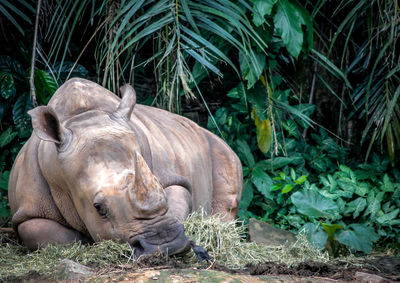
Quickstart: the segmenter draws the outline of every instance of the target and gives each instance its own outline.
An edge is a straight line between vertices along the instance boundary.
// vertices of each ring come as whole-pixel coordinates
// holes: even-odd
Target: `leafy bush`
[[[339,170],[334,173],[321,176],[319,182],[311,184],[306,182],[302,190],[291,195],[292,203],[296,206],[297,212],[307,217],[310,221],[304,227],[312,242],[320,247],[324,247],[329,237],[334,254],[335,252],[335,240],[354,250],[371,253],[372,243],[381,238],[382,242],[399,242],[400,224],[399,210],[400,204],[400,179],[393,180],[383,170],[381,161],[376,154],[372,164],[361,165],[354,171],[346,166],[340,165]]]
[[[333,254],[337,255],[339,251],[339,243],[354,251],[371,252],[372,244],[380,240],[380,244],[397,242],[400,226],[399,208],[400,204],[400,171],[389,167],[389,161],[374,154],[371,163],[358,165],[357,161],[349,158],[348,149],[341,147],[323,130],[311,135],[311,140],[306,143],[299,135],[301,127],[293,118],[289,118],[276,136],[279,156],[273,158],[262,152],[256,130],[253,125],[258,117],[253,112],[250,116],[246,110],[245,99],[238,93],[243,90],[243,86],[238,86],[227,94],[234,101],[230,105],[219,109],[215,115],[216,127],[210,117],[208,125],[210,130],[221,134],[237,153],[243,164],[244,188],[238,216],[245,221],[251,217],[272,223],[278,227],[296,232],[304,230],[313,244],[320,248],[328,247]],[[275,118],[280,119],[286,114],[282,111],[275,111]],[[346,163],[352,166],[338,165]]]
[[[9,56],[0,55],[0,120],[1,124],[0,137],[0,218],[5,218],[9,216],[8,201],[7,197],[9,176],[12,164],[16,156],[23,145],[32,132],[30,118],[27,113],[32,107],[29,91],[28,73],[19,61]],[[46,104],[57,88],[55,81],[48,73],[42,70],[35,69],[35,86],[37,99],[40,104]]]

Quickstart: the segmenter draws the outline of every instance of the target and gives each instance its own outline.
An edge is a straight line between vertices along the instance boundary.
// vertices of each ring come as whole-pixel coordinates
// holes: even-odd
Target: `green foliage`
[[[24,31],[20,24],[17,19],[19,19],[20,19],[30,24],[32,23],[29,17],[24,11],[21,6],[24,6],[32,12],[36,12],[35,11],[30,2],[30,1],[21,0],[15,1],[13,2],[4,0],[0,0],[0,14],[2,14],[9,21],[10,21],[19,32],[24,35]],[[18,5],[14,5],[16,4],[15,2],[18,2]]]
[[[342,229],[337,232],[336,238],[339,242],[349,247],[354,250],[361,251],[366,253],[370,253],[372,249],[372,243],[377,241],[380,236],[375,233],[374,228],[361,224],[351,224],[347,226],[347,229]]]
[[[284,172],[279,172],[279,176],[278,176],[272,179],[279,181],[280,182],[275,182],[275,184],[271,187],[270,188],[271,191],[280,190],[281,188],[281,193],[284,194],[291,192],[296,186],[300,185],[307,180],[307,176],[305,175],[299,176],[301,177],[296,178],[296,173],[295,171],[292,167],[290,170],[290,177],[286,176]]]
[[[291,195],[291,199],[292,203],[296,206],[298,212],[307,216],[310,218],[327,218],[331,219],[331,218],[335,219],[338,212],[338,206],[331,199],[327,198],[322,195],[317,191],[311,190],[303,190],[294,193]]]
[[[0,55],[0,117],[1,126],[0,131],[0,218],[7,218],[9,214],[7,194],[8,192],[8,183],[11,167],[17,154],[27,138],[31,135],[32,129],[29,115],[26,112],[32,108],[31,100],[29,94],[29,82],[27,78],[27,72],[19,61],[9,56]],[[46,104],[57,88],[55,81],[49,74],[42,70],[35,69],[35,86],[38,102],[42,104]]]
[[[323,223],[319,226],[313,226],[309,222],[304,227],[312,242],[321,247],[325,245],[324,238],[319,238],[313,234],[324,231],[328,234],[333,253],[337,253],[335,241],[344,244],[352,250],[371,253],[372,243],[383,237],[382,241],[398,241],[397,235],[400,231],[399,203],[400,183],[393,183],[387,174],[380,172],[378,179],[376,168],[371,170],[372,165],[364,166],[354,171],[345,165],[340,165],[337,171],[332,174],[325,174],[320,177],[320,181],[313,184],[305,183],[303,191],[292,194],[291,198],[298,212],[306,216],[316,224],[322,218],[330,222],[337,222],[338,224]],[[375,162],[381,163],[375,154]],[[369,175],[371,171],[375,173]]]
[[[154,64],[154,74],[156,75],[158,92],[154,99],[160,106],[180,113],[181,96],[194,97],[195,92],[199,92],[198,83],[212,73],[222,78],[221,63],[226,63],[237,73],[237,66],[227,52],[238,52],[253,62],[261,55],[255,53],[252,47],[255,46],[262,50],[267,46],[262,37],[256,30],[248,16],[253,12],[252,7],[244,1],[219,0],[215,1],[206,0],[198,1],[150,1],[134,0],[117,2],[101,1],[69,1],[61,2],[54,10],[45,40],[52,43],[49,55],[52,65],[60,61],[58,68],[54,69],[56,74],[60,73],[66,61],[67,52],[71,47],[72,35],[80,24],[80,19],[87,15],[91,19],[97,19],[99,26],[91,37],[98,36],[98,43],[95,53],[97,74],[103,85],[117,93],[119,81],[132,81],[134,67]],[[249,64],[251,74],[262,71],[263,67],[256,64]],[[148,55],[148,46],[152,46],[153,53]],[[139,53],[146,56],[135,57]]]
[[[222,135],[237,153],[243,163],[244,188],[238,214],[240,218],[246,221],[251,217],[270,222],[281,228],[296,231],[304,230],[310,241],[319,248],[328,247],[334,256],[339,255],[341,244],[353,251],[370,253],[374,242],[386,243],[398,241],[397,236],[400,231],[399,207],[400,203],[400,176],[398,170],[389,168],[390,162],[374,154],[370,164],[359,164],[349,159],[348,150],[340,146],[324,130],[320,130],[319,134],[313,133],[309,142],[302,140],[299,133],[302,126],[307,128],[307,123],[301,123],[280,109],[275,109],[274,116],[275,121],[283,121],[285,116],[290,118],[280,123],[282,126],[275,135],[274,147],[281,156],[275,157],[268,156],[259,149],[256,132],[252,119],[258,118],[253,113],[263,105],[268,110],[268,99],[264,104],[254,91],[246,91],[242,84],[227,93],[233,103],[216,111],[215,119]],[[289,102],[289,93],[276,89],[277,98]],[[217,133],[217,129],[210,118],[208,128]],[[303,115],[309,115],[313,112],[302,111]],[[256,109],[249,114],[248,108]],[[339,165],[347,162],[351,166]],[[266,114],[261,112],[260,116]]]

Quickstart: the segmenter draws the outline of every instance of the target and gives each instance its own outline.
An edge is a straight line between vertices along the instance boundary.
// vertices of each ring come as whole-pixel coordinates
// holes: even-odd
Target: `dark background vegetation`
[[[133,83],[140,102],[187,116],[222,137],[238,154],[243,164],[244,189],[238,217],[245,221],[252,217],[271,223],[278,227],[296,232],[303,231],[316,246],[329,249],[333,256],[344,250],[370,253],[373,246],[398,249],[400,226],[400,173],[398,169],[398,145],[400,141],[399,106],[400,85],[399,44],[400,23],[398,1],[387,0],[361,1],[296,0],[140,1],[59,1],[1,0],[0,6],[0,225],[7,226],[10,219],[7,193],[9,172],[18,151],[31,134],[30,119],[26,112],[36,104],[45,105],[58,87],[69,78],[78,76],[92,80],[118,94],[119,85]],[[36,59],[32,74],[32,56],[34,49]],[[32,93],[30,82],[35,85]]]

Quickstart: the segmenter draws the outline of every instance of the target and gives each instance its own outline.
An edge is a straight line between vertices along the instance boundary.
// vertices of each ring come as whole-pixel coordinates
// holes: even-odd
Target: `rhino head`
[[[123,97],[114,114],[98,110],[89,110],[73,116],[60,122],[54,110],[49,106],[40,106],[30,111],[34,131],[37,137],[46,142],[41,142],[38,155],[41,171],[48,183],[54,200],[68,224],[78,231],[89,234],[94,241],[113,239],[128,243],[135,249],[136,255],[151,254],[159,251],[171,254],[186,252],[190,247],[188,238],[184,235],[183,224],[168,214],[168,201],[164,189],[141,154],[141,140],[130,119],[137,98],[132,87],[126,86],[122,89]]]

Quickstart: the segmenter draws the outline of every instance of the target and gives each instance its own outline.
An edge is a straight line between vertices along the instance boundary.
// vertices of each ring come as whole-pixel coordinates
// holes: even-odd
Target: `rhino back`
[[[208,213],[211,211],[211,202],[213,185],[212,182],[212,163],[209,145],[204,130],[195,123],[188,119],[178,115],[159,109],[142,105],[137,105],[133,113],[132,118],[133,124],[140,127],[143,132],[147,133],[148,141],[150,145],[153,168],[153,173],[160,179],[161,183],[172,176],[184,176],[190,182],[191,186],[193,201],[193,208],[196,209],[200,206],[204,207]]]

